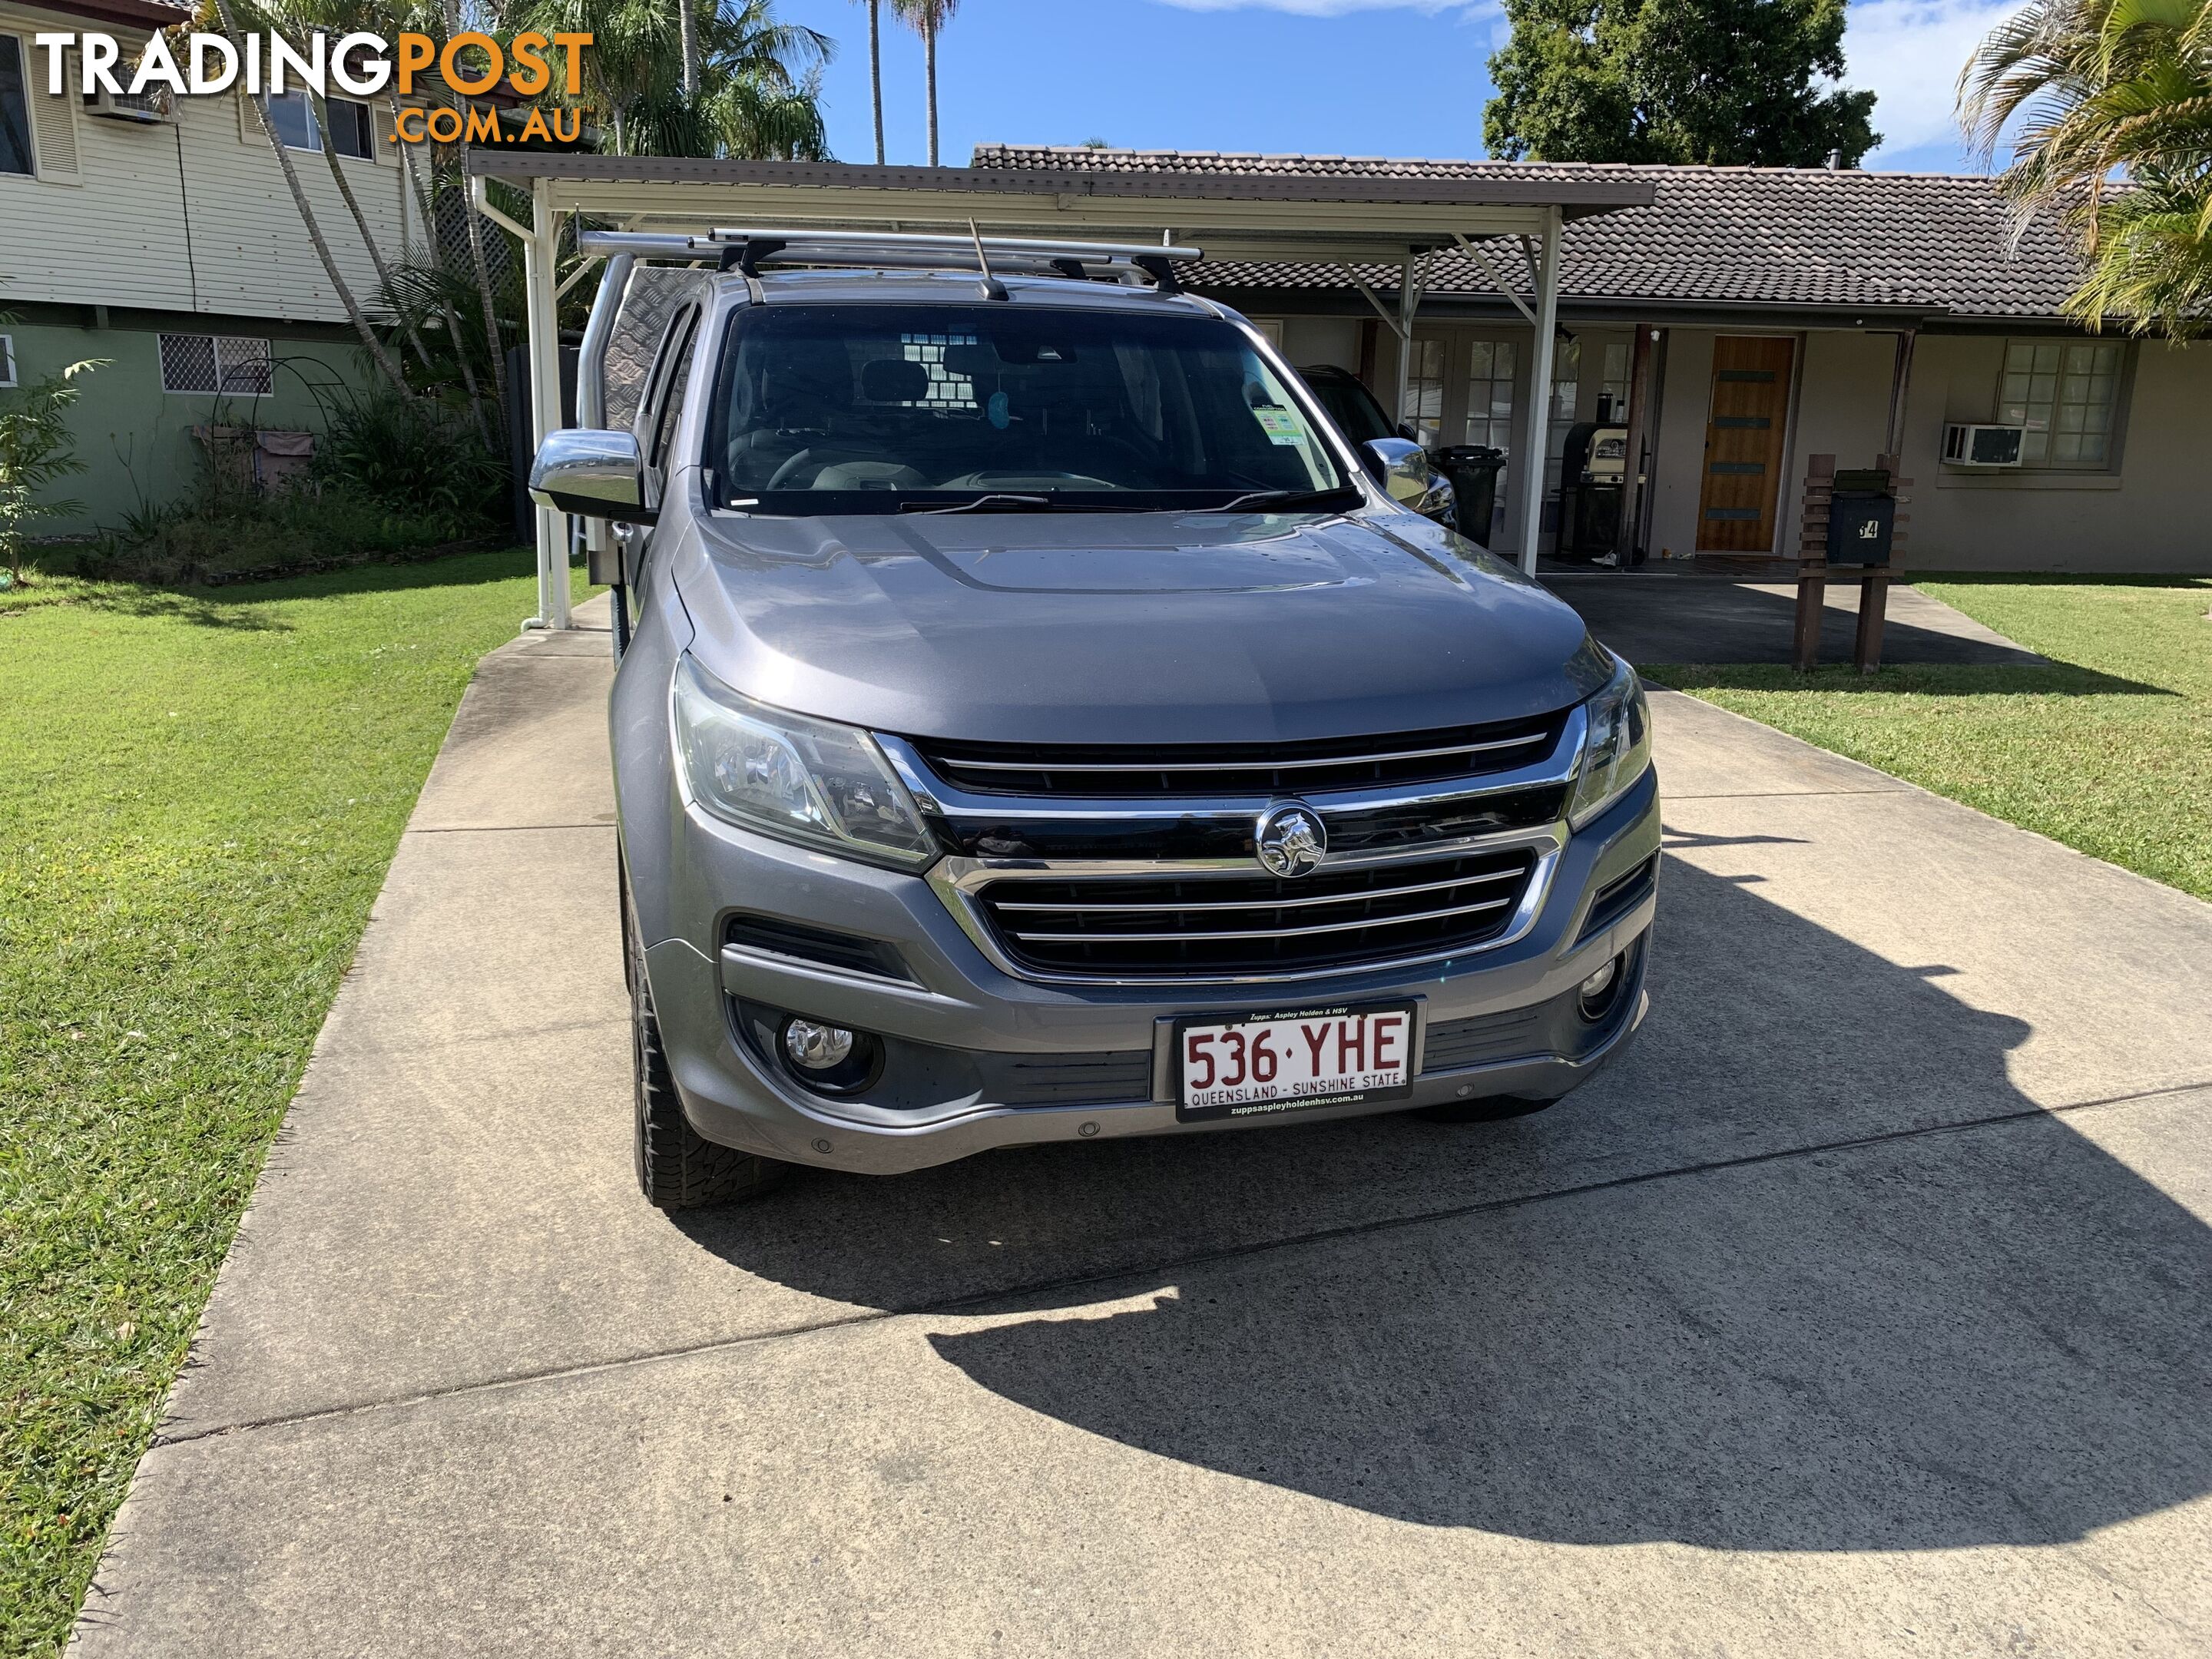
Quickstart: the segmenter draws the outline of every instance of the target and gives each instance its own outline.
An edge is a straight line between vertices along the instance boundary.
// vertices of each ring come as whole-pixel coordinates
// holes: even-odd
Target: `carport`
[[[1421,179],[1401,175],[1244,176],[1200,172],[1020,171],[477,151],[468,160],[478,203],[522,241],[526,285],[532,432],[538,442],[562,425],[556,261],[565,215],[587,228],[665,234],[660,257],[681,258],[688,238],[732,225],[888,231],[980,231],[990,235],[1199,246],[1209,262],[1265,265],[1328,264],[1342,268],[1401,342],[1409,339],[1422,297],[1426,257],[1439,249],[1467,248],[1532,323],[1535,337],[1534,385],[1547,384],[1556,326],[1561,227],[1568,221],[1651,202],[1654,186],[1644,179],[1529,178],[1501,167],[1496,178]],[[570,626],[565,567],[569,536],[564,516],[541,507],[536,515],[541,626]],[[1524,568],[1534,573],[1545,462],[1547,410],[1539,398],[1519,463]],[[494,179],[530,194],[527,224],[488,202],[483,181]],[[1396,272],[1395,296],[1372,279],[1378,268]],[[1401,350],[1397,406],[1402,409],[1409,353]],[[1525,266],[1529,297],[1522,300],[1508,270]],[[714,260],[721,246],[702,242],[699,259]]]

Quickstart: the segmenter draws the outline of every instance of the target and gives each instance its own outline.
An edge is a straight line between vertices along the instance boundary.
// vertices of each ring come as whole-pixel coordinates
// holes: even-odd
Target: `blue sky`
[[[963,0],[939,50],[943,161],[963,164],[976,142],[1079,143],[1091,137],[1136,147],[1445,157],[1480,156],[1482,110],[1491,91],[1484,66],[1504,32],[1499,6],[1451,0]],[[1878,92],[1875,124],[1887,140],[1869,166],[1954,171],[1966,167],[1950,117],[1953,82],[1971,46],[2014,6],[2010,0],[1855,0],[1846,43],[1850,82]],[[833,35],[841,48],[824,80],[832,143],[840,160],[872,161],[865,6],[857,0],[781,0],[780,15]],[[885,0],[885,116],[890,161],[916,163],[925,158],[921,55],[917,37],[894,20]]]

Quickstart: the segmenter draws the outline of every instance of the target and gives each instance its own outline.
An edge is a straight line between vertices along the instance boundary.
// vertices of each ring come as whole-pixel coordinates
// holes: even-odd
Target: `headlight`
[[[766,834],[856,857],[905,865],[927,864],[937,853],[912,801],[866,732],[756,703],[713,678],[686,653],[679,661],[672,691],[677,740],[692,796],[702,808],[720,817]]]
[[[1645,696],[1633,667],[1616,659],[1616,670],[1607,686],[1584,705],[1587,726],[1569,813],[1571,827],[1579,829],[1601,814],[1639,780],[1650,764],[1650,720]]]

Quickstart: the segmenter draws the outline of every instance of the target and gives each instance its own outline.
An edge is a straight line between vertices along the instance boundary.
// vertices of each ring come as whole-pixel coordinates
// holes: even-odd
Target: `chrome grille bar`
[[[1327,933],[1370,930],[1483,913],[1507,908],[1511,901],[1500,899],[1427,911],[1354,919],[1340,922],[1250,930],[1056,933],[1009,930],[1012,936],[1028,942],[1093,944],[1202,942],[1310,936]]]
[[[1316,758],[1279,760],[1224,760],[1206,762],[1114,763],[1047,759],[1010,761],[972,759],[949,753],[939,757],[942,763],[963,770],[1042,774],[1118,774],[1146,775],[1166,773],[1220,774],[1342,769],[1349,766],[1503,750],[1551,743],[1551,733],[1540,732],[1508,738],[1376,753],[1354,753]]]
[[[1509,870],[1443,880],[1310,897],[1227,900],[1197,897],[1152,904],[1017,902],[994,899],[994,907],[1000,911],[1033,911],[1064,914],[1124,912],[1137,914],[1216,910],[1275,909],[1362,902],[1413,894],[1517,880],[1522,872]],[[1374,923],[1412,918],[1389,916],[1369,919]],[[1138,937],[1116,933],[1100,937]]]

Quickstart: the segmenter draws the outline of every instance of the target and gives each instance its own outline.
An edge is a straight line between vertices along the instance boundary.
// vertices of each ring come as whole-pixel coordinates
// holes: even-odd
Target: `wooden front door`
[[[1795,341],[1784,337],[1722,337],[1716,339],[1697,544],[1699,550],[1761,553],[1773,550]]]

